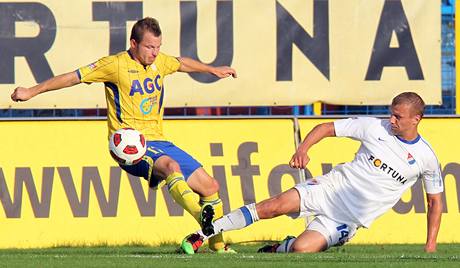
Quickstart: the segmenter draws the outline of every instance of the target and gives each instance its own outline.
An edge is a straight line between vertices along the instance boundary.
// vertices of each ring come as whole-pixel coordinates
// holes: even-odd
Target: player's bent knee
[[[165,177],[175,172],[181,172],[180,165],[173,159],[168,156],[162,156],[156,160],[154,164],[155,171],[161,174]]]
[[[167,162],[166,167],[168,171],[172,173],[173,172],[181,172],[179,164],[174,160],[171,159],[171,160]]]
[[[213,179],[212,182],[210,189],[212,193],[213,194],[218,192],[220,188],[220,186],[217,180],[215,179]]]
[[[209,183],[206,183],[206,185],[202,185],[201,187],[200,194],[204,196],[209,196],[214,194],[218,192],[219,188],[219,186],[218,182],[214,179]]]

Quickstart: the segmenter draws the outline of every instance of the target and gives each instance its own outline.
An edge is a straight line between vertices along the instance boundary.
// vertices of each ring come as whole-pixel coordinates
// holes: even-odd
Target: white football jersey
[[[336,136],[348,137],[360,141],[361,145],[353,161],[335,167],[334,170],[342,174],[343,178],[335,183],[338,195],[343,203],[337,205],[344,206],[361,225],[367,227],[378,217],[394,206],[406,190],[412,186],[419,178],[423,180],[426,192],[432,194],[443,192],[443,183],[438,161],[432,148],[420,135],[414,141],[406,141],[392,133],[390,121],[367,117],[338,120],[334,122]]]

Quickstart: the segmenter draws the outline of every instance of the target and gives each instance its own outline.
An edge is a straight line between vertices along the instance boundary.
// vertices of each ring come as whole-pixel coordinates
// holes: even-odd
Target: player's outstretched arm
[[[228,66],[222,66],[214,67],[210,65],[205,64],[193,59],[185,57],[179,57],[178,60],[179,60],[181,64],[179,70],[179,71],[184,72],[194,72],[209,73],[214,75],[220,78],[225,78],[231,76],[235,78],[237,77],[236,71],[232,68]]]
[[[335,128],[333,122],[329,122],[327,123],[319,124],[312,129],[307,135],[301,144],[300,144],[295,153],[290,160],[289,165],[293,168],[305,168],[309,161],[310,160],[307,154],[308,150],[315,144],[321,140],[326,137],[330,137],[335,136]]]
[[[436,251],[437,243],[437,237],[440,226],[443,207],[442,199],[441,196],[441,192],[436,194],[427,194],[427,202],[428,206],[427,219],[427,239],[426,244],[424,250],[430,253]]]
[[[29,88],[21,87],[17,87],[13,92],[11,96],[12,100],[17,102],[22,101],[26,101],[37,95],[48,91],[55,90],[63,88],[72,86],[80,83],[80,79],[75,71],[56,76],[45,81],[33,87]]]

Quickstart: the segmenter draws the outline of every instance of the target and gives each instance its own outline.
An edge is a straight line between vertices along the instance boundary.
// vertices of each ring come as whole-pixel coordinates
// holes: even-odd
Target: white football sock
[[[200,229],[197,233],[199,234],[206,240],[213,236],[218,234],[222,232],[241,229],[259,220],[255,206],[255,202],[251,204],[247,205],[233,211],[216,220],[213,224],[214,228],[214,234],[209,236],[204,235]]]
[[[283,240],[279,246],[277,247],[276,252],[277,253],[287,253],[291,252],[291,248],[293,244],[296,240],[296,238],[295,237],[291,237]]]

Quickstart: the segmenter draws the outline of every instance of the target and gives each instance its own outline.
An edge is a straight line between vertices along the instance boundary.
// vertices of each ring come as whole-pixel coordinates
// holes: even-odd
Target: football
[[[131,128],[124,128],[116,131],[111,135],[109,142],[109,149],[110,153],[114,160],[123,165],[132,165],[136,164],[141,161],[146,152],[146,142],[143,134],[136,130]]]

